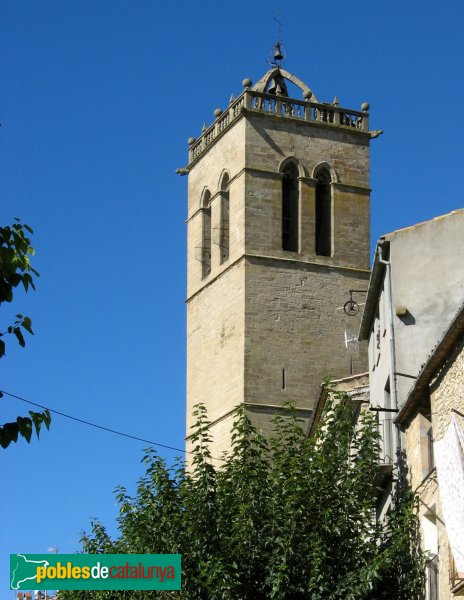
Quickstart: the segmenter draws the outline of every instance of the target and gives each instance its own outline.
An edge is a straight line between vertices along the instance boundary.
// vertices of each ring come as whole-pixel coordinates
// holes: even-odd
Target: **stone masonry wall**
[[[445,434],[450,424],[453,408],[464,414],[464,335],[444,366],[441,372],[430,387],[431,397],[433,432],[435,442],[441,440]],[[440,520],[439,529],[440,590],[442,590],[440,598],[447,600],[455,597],[449,590],[449,558],[448,541],[445,528]],[[439,503],[439,491],[438,489],[437,515],[442,519],[441,507]],[[456,415],[462,428],[464,428],[464,418]]]
[[[450,423],[453,408],[464,413],[464,338],[451,355],[438,376],[430,386],[430,402],[431,422],[418,410],[410,421],[404,433],[404,445],[408,460],[409,479],[413,488],[420,497],[419,514],[421,525],[422,544],[425,551],[430,551],[430,540],[431,522],[436,527],[437,545],[431,553],[438,552],[439,562],[439,586],[440,600],[452,600],[455,596],[451,592],[449,577],[450,566],[449,553],[449,545],[442,513],[437,475],[435,468],[427,474],[428,455],[426,433],[431,423],[434,443],[442,439]],[[464,427],[464,419],[460,418],[460,422]]]
[[[464,413],[464,337],[463,337],[440,374],[431,386],[431,395],[433,422],[434,440],[437,441],[443,437],[450,423],[453,408]],[[462,426],[464,427],[464,419],[456,415]]]
[[[247,120],[246,135],[246,167],[260,169],[263,165],[272,166],[278,165],[289,155],[294,155],[303,165],[306,171],[305,176],[312,177],[314,168],[321,163],[325,162],[335,171],[340,182],[369,188],[369,136],[356,131],[352,132],[331,127],[322,127],[307,123],[294,121],[259,113],[252,113]]]
[[[219,419],[243,401],[244,377],[244,323],[245,315],[244,264],[242,260],[222,274],[210,285],[204,288],[188,302],[187,323],[187,437],[191,432],[193,406],[201,401],[208,407],[208,416],[211,421]],[[226,429],[218,427],[215,441],[216,447],[225,449],[228,444],[228,425]]]
[[[187,294],[188,298],[224,270],[244,253],[245,222],[244,207],[245,203],[244,178],[245,154],[243,149],[245,142],[245,120],[241,119],[221,138],[211,147],[210,151],[202,157],[189,174],[188,190],[187,247]],[[211,192],[212,200],[212,221],[215,227],[219,224],[220,201],[219,192],[220,181],[225,171],[230,176],[229,209],[229,217],[230,221],[229,230],[229,259],[221,264],[218,242],[218,233],[213,232],[211,274],[203,279],[201,264],[197,257],[202,244],[202,223],[201,200],[205,188]]]
[[[358,352],[353,354],[346,350],[344,340],[345,328],[355,332],[359,329],[359,317],[348,317],[341,308],[348,297],[349,288],[362,289],[367,285],[368,273],[362,274],[301,263],[254,258],[249,258],[246,265],[245,338],[245,402],[261,404],[280,405],[289,400],[294,401],[299,408],[312,409],[320,385],[325,376],[339,377],[367,371],[367,354],[365,345],[361,346]],[[283,369],[285,369],[285,389],[283,389]]]

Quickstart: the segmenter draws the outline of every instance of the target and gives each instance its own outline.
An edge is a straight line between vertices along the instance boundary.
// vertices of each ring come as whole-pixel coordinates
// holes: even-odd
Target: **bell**
[[[279,61],[283,59],[282,50],[281,52],[280,42],[277,42],[274,49],[274,59],[275,61]]]

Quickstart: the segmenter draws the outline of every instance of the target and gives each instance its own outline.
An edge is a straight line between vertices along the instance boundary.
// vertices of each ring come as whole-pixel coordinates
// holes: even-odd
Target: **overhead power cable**
[[[193,452],[182,449],[143,438],[126,433],[110,428],[82,419],[31,401],[17,395],[11,393],[4,390],[0,390],[0,393],[21,401],[33,406],[38,407],[42,409],[47,410],[51,413],[56,414],[88,426],[92,427],[111,433],[124,437],[156,446],[186,454],[193,454]],[[219,461],[223,459],[215,459]]]

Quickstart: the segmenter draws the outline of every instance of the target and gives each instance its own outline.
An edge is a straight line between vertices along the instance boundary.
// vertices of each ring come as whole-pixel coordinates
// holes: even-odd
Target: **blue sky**
[[[0,218],[3,225],[17,216],[34,227],[35,265],[41,274],[35,294],[18,293],[12,308],[2,307],[2,328],[17,311],[31,316],[35,333],[24,350],[11,344],[0,364],[0,388],[81,418],[145,438],[182,448],[185,418],[185,244],[186,180],[174,173],[187,162],[187,137],[198,137],[203,123],[211,124],[215,107],[226,107],[231,93],[240,94],[244,77],[257,81],[267,69],[266,59],[275,40],[275,16],[279,3],[232,2],[158,3],[149,0],[0,1],[0,153]],[[464,4],[457,0],[434,3],[428,0],[333,1],[329,4],[306,3],[279,8],[283,25],[281,34],[288,56],[285,66],[305,81],[324,102],[339,96],[341,106],[358,109],[364,100],[371,104],[371,128],[386,132],[372,143],[372,243],[383,233],[462,207],[461,181],[463,119],[461,115]],[[140,461],[144,444],[102,432],[56,416],[49,431],[27,445],[23,440],[0,453],[2,478],[0,578],[6,594],[9,552],[45,552],[52,544],[64,553],[79,549],[79,532],[89,528],[89,518],[97,516],[113,531],[117,511],[112,490],[120,483],[132,489],[142,472]],[[28,411],[28,406],[6,397],[0,400],[2,423]],[[161,451],[170,461],[177,453]]]

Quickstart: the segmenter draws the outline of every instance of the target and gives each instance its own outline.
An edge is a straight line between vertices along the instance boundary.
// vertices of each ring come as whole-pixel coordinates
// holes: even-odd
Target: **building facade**
[[[464,542],[462,534],[464,527],[464,446],[459,450],[459,444],[447,448],[443,453],[441,445],[446,444],[453,426],[464,432],[464,303],[424,364],[395,421],[401,429],[404,449],[407,457],[408,476],[412,486],[418,495],[423,548],[427,559],[427,600],[448,600],[464,596]],[[454,461],[449,465],[445,464],[448,458]],[[447,471],[451,471],[451,481],[447,475]]]
[[[434,458],[434,447],[444,436],[453,409],[464,413],[464,386],[458,338],[460,323],[456,316],[461,314],[464,300],[464,251],[461,241],[464,228],[464,209],[383,236],[377,245],[359,338],[368,341],[370,402],[372,410],[377,412],[381,437],[383,463],[390,463],[391,469],[383,484],[383,491],[378,504],[378,518],[383,519],[389,511],[394,483],[397,477],[407,477],[420,502],[419,513],[423,548],[427,557],[427,600],[448,600],[463,593],[460,581],[461,573],[454,571],[441,506],[439,484]],[[464,511],[463,502],[455,513]]]
[[[380,406],[401,408],[413,383],[425,361],[461,305],[464,297],[464,247],[461,241],[464,228],[464,208],[425,222],[383,236],[377,244],[365,307],[358,338],[369,342],[369,366],[371,395]]]
[[[355,353],[347,353],[344,341],[348,326],[356,332],[360,316],[347,316],[342,308],[355,289],[361,303],[369,276],[369,145],[368,104],[359,111],[340,108],[338,101],[322,104],[302,81],[276,64],[255,86],[246,78],[243,92],[224,110],[215,110],[215,122],[203,130],[199,139],[189,139],[188,189],[187,330],[187,440],[191,431],[193,406],[201,402],[205,404],[212,424],[213,452],[218,455],[229,447],[229,435],[236,407],[244,402],[250,418],[265,434],[270,430],[272,417],[288,401],[294,402],[300,417],[309,423],[320,382],[328,375],[339,377],[366,370],[367,363],[364,345]],[[289,90],[296,90],[303,98],[291,99]]]

